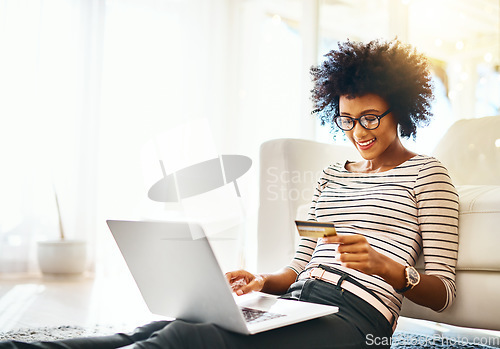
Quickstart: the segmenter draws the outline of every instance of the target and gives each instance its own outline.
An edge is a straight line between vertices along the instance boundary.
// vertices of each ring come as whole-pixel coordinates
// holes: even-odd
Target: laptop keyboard
[[[241,307],[245,320],[248,323],[255,323],[264,321],[281,317],[286,316],[282,314],[281,314],[264,311],[250,308],[242,307]]]

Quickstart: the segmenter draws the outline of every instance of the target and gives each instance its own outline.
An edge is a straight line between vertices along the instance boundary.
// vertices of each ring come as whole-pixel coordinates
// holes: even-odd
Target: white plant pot
[[[74,276],[82,274],[86,270],[87,260],[87,245],[85,241],[81,240],[50,240],[48,241],[39,241],[37,247],[39,266],[43,274],[54,276]]]

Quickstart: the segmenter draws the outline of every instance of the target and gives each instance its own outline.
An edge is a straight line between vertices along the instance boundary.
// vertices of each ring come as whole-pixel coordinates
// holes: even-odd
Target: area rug
[[[16,330],[0,333],[0,341],[4,341],[15,340],[24,342],[45,341],[52,341],[71,338],[107,335],[112,334],[121,330],[112,326],[102,325],[98,325],[88,328],[76,326],[41,327],[37,328],[29,328]]]
[[[495,347],[489,346],[481,343],[480,338],[476,343],[474,339],[458,338],[451,338],[439,336],[428,336],[405,332],[397,331],[391,339],[383,338],[367,338],[367,344],[371,345],[382,344],[390,344],[392,349],[466,349],[495,349]],[[75,326],[45,327],[40,328],[24,329],[0,333],[0,341],[16,340],[24,342],[45,341],[51,341],[70,338],[96,336],[112,334],[120,330],[115,327],[99,325],[91,328],[86,328]]]

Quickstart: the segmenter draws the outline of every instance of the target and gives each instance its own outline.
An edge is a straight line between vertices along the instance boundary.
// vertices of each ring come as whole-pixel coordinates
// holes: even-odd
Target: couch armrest
[[[500,138],[500,116],[487,117],[459,120],[450,127],[437,145],[432,155],[437,158],[446,166],[455,185],[465,185],[469,184],[480,185],[500,185],[500,147],[498,143]]]

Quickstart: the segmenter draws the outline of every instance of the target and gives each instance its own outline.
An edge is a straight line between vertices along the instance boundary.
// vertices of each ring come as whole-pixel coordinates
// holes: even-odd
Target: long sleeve
[[[458,251],[458,194],[450,179],[446,169],[439,161],[434,158],[421,168],[414,189],[418,212],[418,223],[422,238],[425,267],[426,274],[438,276],[445,285],[447,292],[447,302],[440,312],[451,305],[456,296],[455,273]]]

